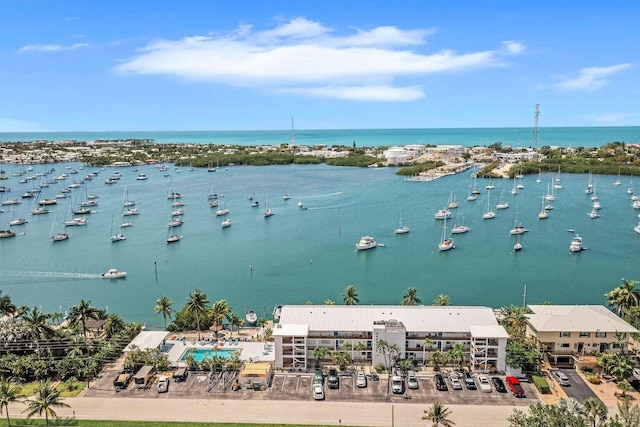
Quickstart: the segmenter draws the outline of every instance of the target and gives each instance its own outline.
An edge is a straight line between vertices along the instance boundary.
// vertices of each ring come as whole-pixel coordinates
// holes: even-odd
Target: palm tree
[[[0,315],[7,315],[11,316],[15,315],[17,311],[17,307],[13,304],[9,295],[2,295],[2,291],[0,289]]]
[[[51,338],[55,333],[54,328],[46,322],[52,317],[48,313],[44,313],[34,306],[33,309],[23,314],[22,318],[26,323],[28,327],[30,336],[33,340],[46,339]]]
[[[639,305],[640,295],[636,287],[637,281],[628,281],[622,277],[622,285],[605,294],[607,300],[607,304],[615,307],[618,316],[622,316],[626,308],[627,308]]]
[[[335,305],[335,302],[329,299],[328,299],[326,300],[325,300],[323,304],[326,305]]]
[[[527,322],[527,318],[525,315],[526,309],[522,307],[514,305],[511,305],[507,307],[502,307],[502,318],[499,323],[505,328],[510,335],[514,335],[523,336],[525,332]]]
[[[101,310],[91,306],[91,301],[86,301],[82,299],[79,306],[75,306],[71,307],[69,314],[69,324],[71,327],[75,327],[81,324],[85,340],[87,339],[87,333],[86,322],[91,319],[95,320],[99,320],[102,316],[102,312]]]
[[[37,414],[41,417],[44,412],[46,426],[49,426],[49,415],[57,419],[57,415],[53,408],[58,407],[68,407],[70,406],[60,400],[60,392],[55,387],[51,385],[49,379],[44,382],[40,382],[36,389],[36,398],[33,400],[29,400],[27,409],[22,412],[27,412],[27,418],[31,418],[32,416]]]
[[[154,309],[154,315],[162,314],[164,322],[164,329],[166,330],[167,327],[166,322],[167,317],[171,318],[171,316],[174,311],[172,308],[173,302],[166,296],[162,296],[156,301],[156,305]]]
[[[422,419],[431,421],[433,427],[437,427],[441,425],[445,427],[450,427],[456,424],[452,421],[447,418],[451,415],[451,411],[440,402],[436,400],[429,410],[424,410],[424,414]]]
[[[244,319],[240,317],[237,313],[232,313],[229,317],[229,322],[231,327],[231,331],[233,332],[233,328],[237,326],[238,336],[240,332],[240,328],[244,325]]]
[[[112,337],[122,331],[126,328],[126,324],[122,318],[118,315],[113,313],[108,315],[103,326],[103,328],[107,337],[108,338]]]
[[[421,304],[421,300],[418,298],[416,289],[412,287],[410,287],[407,291],[403,293],[403,298],[401,302],[401,305],[409,306],[413,306]]]
[[[453,347],[449,352],[450,359],[452,363],[453,364],[458,363],[460,367],[466,359],[466,354],[464,346],[464,344],[460,343],[456,343]]]
[[[14,386],[11,382],[3,378],[4,379],[0,379],[0,415],[3,409],[6,413],[7,423],[8,427],[11,427],[11,424],[9,416],[8,405],[11,403],[18,401],[21,396],[19,393],[19,387]]]
[[[209,311],[209,315],[213,321],[213,325],[216,331],[221,327],[224,319],[230,320],[230,314],[232,309],[224,298],[215,302]]]
[[[433,300],[433,305],[440,306],[450,306],[451,304],[450,299],[448,295],[440,294]]]
[[[189,293],[189,297],[187,298],[186,311],[189,314],[195,316],[198,335],[198,340],[202,339],[201,338],[200,331],[200,318],[206,314],[207,309],[206,307],[209,302],[205,293],[203,293],[198,287],[193,294]]]
[[[397,344],[391,344],[384,340],[378,340],[376,343],[376,347],[378,352],[382,353],[383,359],[385,362],[385,369],[391,374],[391,366],[396,357],[399,353],[399,348]],[[391,379],[391,375],[389,373],[387,384],[387,395],[389,395]]]
[[[594,397],[590,397],[584,400],[583,407],[585,412],[592,423],[594,427],[606,420],[607,416],[608,410],[606,406],[600,399]]]
[[[351,285],[350,285],[345,288],[345,292],[343,296],[343,300],[346,305],[354,305],[358,303],[359,301],[358,295],[356,291],[355,286]]]

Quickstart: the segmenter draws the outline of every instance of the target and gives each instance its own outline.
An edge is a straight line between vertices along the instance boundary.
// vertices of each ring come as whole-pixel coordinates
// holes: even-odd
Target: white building
[[[457,342],[463,344],[468,355],[468,363],[475,370],[488,371],[493,368],[501,372],[505,370],[506,345],[508,334],[498,323],[491,308],[483,307],[437,306],[367,306],[311,305],[289,306],[282,306],[279,323],[274,327],[275,351],[275,365],[279,368],[304,371],[313,368],[315,347],[324,347],[332,351],[347,351],[355,362],[385,365],[384,357],[377,347],[377,342],[383,340],[390,344],[396,344],[399,349],[398,358],[414,360],[425,364],[431,351],[452,349]]]

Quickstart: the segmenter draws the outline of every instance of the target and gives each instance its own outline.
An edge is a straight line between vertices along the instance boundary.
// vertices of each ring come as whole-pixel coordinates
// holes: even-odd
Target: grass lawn
[[[56,389],[60,391],[62,397],[75,397],[83,390],[85,386],[84,382],[75,381],[69,388],[66,383],[60,382],[56,385]],[[27,396],[25,397],[33,396],[38,385],[38,382],[31,382],[29,383],[21,384],[19,392],[22,396]]]

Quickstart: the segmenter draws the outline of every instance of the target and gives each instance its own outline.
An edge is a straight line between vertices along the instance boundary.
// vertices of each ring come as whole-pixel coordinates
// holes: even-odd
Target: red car
[[[506,376],[505,381],[509,389],[514,395],[516,397],[521,398],[526,397],[524,390],[521,385],[518,379],[512,376]]]

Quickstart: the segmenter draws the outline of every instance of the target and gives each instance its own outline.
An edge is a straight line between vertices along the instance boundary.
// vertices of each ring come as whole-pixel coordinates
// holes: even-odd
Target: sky
[[[533,127],[535,104],[540,104],[539,126],[640,126],[640,2],[629,0],[444,1],[310,0],[289,1],[119,0],[0,0],[0,132],[206,130],[254,130],[289,129],[293,117],[296,129],[329,129]]]

